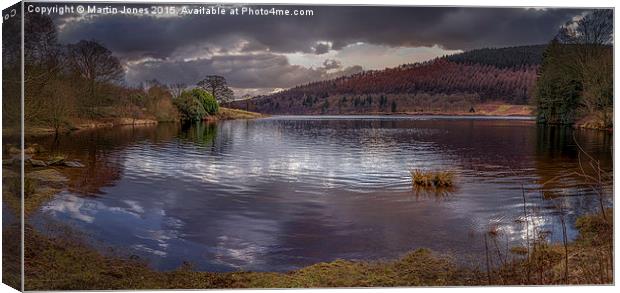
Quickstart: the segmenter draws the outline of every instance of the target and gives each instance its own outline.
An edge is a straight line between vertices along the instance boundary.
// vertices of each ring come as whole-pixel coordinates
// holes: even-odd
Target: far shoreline
[[[111,118],[95,120],[86,120],[76,124],[69,128],[65,128],[57,134],[66,134],[89,130],[119,127],[144,127],[153,126],[166,123],[182,123],[185,121],[179,120],[167,120],[159,121],[154,119],[142,118],[137,118],[120,117],[116,118]],[[230,120],[240,120],[255,119],[269,117],[270,115],[230,108],[221,107],[219,113],[206,117],[202,121],[211,123],[219,121]],[[29,127],[24,127],[24,136],[31,137],[54,135],[56,134],[53,128],[41,126],[33,126]],[[20,134],[13,129],[3,128],[3,135],[9,136]]]
[[[344,118],[349,117],[393,117],[397,118],[402,117],[421,117],[425,116],[439,118],[468,118],[495,119],[518,120],[536,120],[536,116],[530,115],[513,115],[469,114],[447,113],[408,113],[404,112],[402,113],[362,113],[340,114],[270,114],[265,118],[274,117],[340,117]]]

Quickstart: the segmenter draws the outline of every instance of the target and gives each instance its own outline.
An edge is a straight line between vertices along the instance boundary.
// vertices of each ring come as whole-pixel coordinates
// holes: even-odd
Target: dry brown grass
[[[390,261],[357,261],[337,260],[326,263],[320,263],[286,273],[258,272],[244,272],[216,273],[195,271],[190,264],[185,264],[173,271],[160,272],[150,269],[144,261],[137,259],[128,259],[118,256],[104,255],[93,249],[77,235],[68,230],[64,232],[61,228],[52,239],[27,226],[25,243],[26,269],[26,279],[25,286],[27,290],[149,289],[162,289],[253,288],[291,288],[338,287],[427,286],[460,285],[469,283],[468,271],[460,270],[450,258],[424,249],[415,250],[396,260]],[[4,230],[4,238],[9,239],[17,236],[18,230]]]
[[[340,260],[312,265],[301,269],[285,273],[259,272],[242,272],[220,273],[195,271],[190,264],[186,264],[173,271],[159,272],[150,269],[145,261],[110,255],[103,255],[81,240],[80,236],[68,230],[52,238],[43,235],[27,226],[25,243],[26,271],[26,290],[117,289],[162,289],[169,288],[184,289],[231,288],[293,288],[425,286],[497,285],[609,284],[613,282],[612,271],[605,268],[610,259],[605,253],[613,228],[599,213],[582,217],[577,221],[581,236],[573,243],[569,244],[569,279],[565,280],[564,257],[565,251],[563,245],[551,245],[544,241],[538,242],[528,257],[523,257],[527,250],[523,248],[513,249],[519,256],[511,259],[505,258],[505,263],[501,264],[497,260],[506,256],[491,254],[491,261],[497,265],[487,272],[475,268],[460,266],[455,258],[463,257],[441,255],[426,249],[417,249],[394,261],[354,261]],[[5,228],[3,240],[16,239],[18,230]]]
[[[454,172],[450,171],[424,171],[416,169],[411,171],[412,182],[413,186],[443,188],[441,187],[452,187],[454,184]]]
[[[220,111],[216,114],[214,118],[217,120],[224,120],[245,119],[253,119],[267,117],[266,115],[258,113],[235,109],[220,107]]]
[[[46,202],[53,198],[62,188],[68,179],[62,175],[59,171],[51,168],[33,171],[28,170],[24,179],[24,213],[26,217],[35,212]],[[2,180],[3,188],[3,203],[16,215],[21,214],[21,178],[18,174],[7,169],[3,169],[3,176]]]

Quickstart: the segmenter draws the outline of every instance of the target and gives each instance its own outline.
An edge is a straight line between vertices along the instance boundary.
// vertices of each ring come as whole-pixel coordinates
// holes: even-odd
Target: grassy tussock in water
[[[432,187],[437,188],[448,187],[452,187],[454,184],[454,172],[450,171],[439,171],[435,172],[433,171],[411,170],[412,183],[414,186],[423,187]]]

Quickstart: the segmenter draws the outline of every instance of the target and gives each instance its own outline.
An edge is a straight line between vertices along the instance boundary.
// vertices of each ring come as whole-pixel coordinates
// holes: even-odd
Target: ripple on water
[[[213,125],[196,125],[188,128],[163,124],[153,128],[96,130],[101,145],[94,146],[88,134],[74,136],[59,142],[41,140],[42,145],[56,143],[59,150],[90,164],[89,154],[98,153],[97,166],[108,166],[114,175],[98,179],[99,197],[84,197],[85,191],[66,192],[42,208],[40,214],[73,224],[107,244],[128,248],[151,260],[154,267],[164,270],[173,269],[189,259],[200,269],[216,271],[246,270],[281,271],[339,258],[380,259],[397,257],[415,248],[426,247],[444,252],[481,253],[484,249],[481,236],[493,228],[512,244],[519,244],[531,232],[521,223],[524,185],[530,220],[555,232],[558,221],[554,201],[539,195],[542,183],[577,166],[574,146],[556,144],[558,140],[529,121],[427,117],[275,117],[250,121],[227,121]],[[450,194],[416,193],[411,186],[410,169],[455,171],[457,187]],[[562,198],[569,209],[582,213],[597,207],[596,199],[574,178],[564,178],[559,186],[550,186],[545,192]],[[584,139],[584,147],[604,156],[601,161],[608,166],[611,162],[610,141],[597,136]],[[570,132],[557,133],[572,138]],[[551,235],[557,241],[561,235]]]

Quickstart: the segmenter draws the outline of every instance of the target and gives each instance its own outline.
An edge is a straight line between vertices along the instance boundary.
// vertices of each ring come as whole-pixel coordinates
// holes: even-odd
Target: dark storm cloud
[[[331,48],[332,47],[328,44],[322,43],[317,43],[314,47],[314,53],[318,55],[324,54],[328,52]]]
[[[304,83],[357,73],[362,71],[361,66],[352,66],[333,72],[327,71],[341,68],[340,64],[334,66],[333,62],[326,61],[326,66],[318,68],[308,68],[290,64],[285,56],[268,53],[263,54],[216,56],[206,59],[200,59],[185,61],[157,60],[148,61],[129,66],[127,77],[128,81],[135,83],[156,78],[165,83],[180,82],[191,85],[195,83],[207,73],[226,76],[230,84],[238,88],[287,88]]]
[[[546,43],[554,36],[559,26],[579,14],[581,10],[565,9],[479,8],[393,7],[323,7],[282,6],[291,9],[314,9],[314,16],[296,17],[256,16],[190,16],[162,18],[121,15],[112,15],[97,17],[88,20],[68,23],[61,32],[60,39],[65,42],[74,42],[81,39],[98,39],[117,53],[126,56],[146,55],[161,58],[168,57],[179,48],[201,42],[216,43],[221,40],[235,38],[247,40],[254,46],[267,48],[272,52],[301,52],[323,54],[330,48],[338,50],[348,44],[360,42],[391,46],[427,46],[438,45],[447,49],[467,49],[492,46],[497,47],[502,46]]]
[[[250,89],[264,89],[285,88],[308,82],[362,71],[359,65],[343,68],[340,60],[325,60],[322,67],[312,68],[290,64],[284,53],[301,53],[322,55],[359,42],[390,47],[413,47],[438,45],[446,50],[547,43],[554,35],[560,26],[583,11],[572,9],[554,9],[414,7],[274,6],[286,9],[313,10],[314,15],[300,17],[207,15],[167,17],[139,16],[118,14],[90,16],[67,15],[54,19],[59,27],[59,41],[69,44],[84,39],[94,39],[101,42],[123,61],[127,69],[127,80],[131,83],[156,78],[166,82],[181,82],[192,84],[206,74],[224,75],[235,88]],[[369,59],[357,61],[352,64],[362,64]],[[138,7],[142,5],[134,4],[126,7]],[[403,63],[410,62],[403,56]]]

